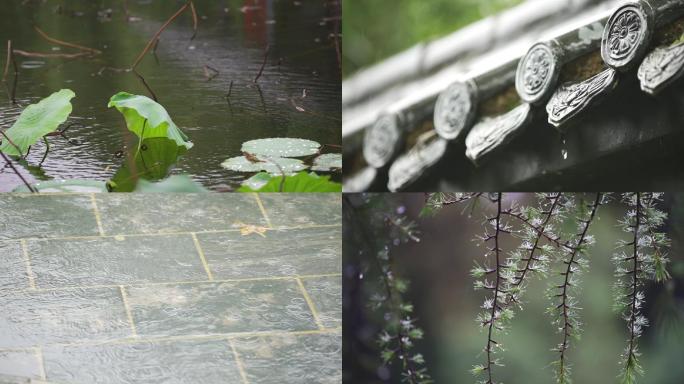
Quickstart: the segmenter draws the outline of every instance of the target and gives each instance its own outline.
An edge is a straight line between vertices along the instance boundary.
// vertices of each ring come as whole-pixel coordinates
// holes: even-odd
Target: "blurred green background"
[[[511,6],[522,2],[522,0],[343,0],[344,21],[342,26],[343,40],[343,73],[345,77],[362,68],[408,48],[419,42],[448,34],[466,25]]]
[[[382,199],[392,207],[403,207],[419,224],[423,235],[420,243],[413,243],[392,248],[397,273],[411,281],[410,300],[415,304],[417,325],[425,330],[425,338],[415,349],[425,356],[428,369],[436,383],[475,383],[477,379],[468,372],[474,364],[483,363],[485,358],[482,352],[486,342],[486,335],[475,320],[484,298],[484,292],[473,290],[473,278],[468,274],[475,261],[482,262],[483,249],[472,239],[483,232],[482,217],[489,210],[477,209],[470,219],[462,206],[446,207],[434,218],[419,218],[418,214],[424,203],[424,194],[385,194]],[[580,320],[583,324],[581,340],[572,342],[569,353],[575,383],[617,383],[619,357],[626,345],[627,329],[625,322],[613,312],[614,265],[611,260],[617,239],[628,236],[617,227],[617,219],[624,216],[624,206],[612,203],[601,208],[589,232],[595,236],[596,242],[589,255],[590,269],[582,275],[582,288],[576,295],[581,308]],[[684,194],[667,194],[662,209],[670,214],[666,229],[673,242],[669,255],[672,261],[669,269],[674,278],[664,284],[649,284],[646,289],[647,298],[643,311],[651,323],[640,340],[642,359],[646,374],[638,383],[681,384],[684,380],[684,304]],[[392,374],[385,382],[399,383],[398,373],[380,366],[375,337],[383,321],[366,307],[368,294],[378,277],[372,269],[367,270],[362,284],[357,277],[361,267],[369,258],[363,254],[364,246],[354,236],[360,229],[345,221],[344,250],[345,288],[344,383],[380,383],[379,376]],[[507,350],[500,355],[506,367],[494,368],[497,382],[529,384],[555,383],[551,362],[556,358],[556,353],[549,351],[560,342],[560,336],[551,324],[551,317],[546,312],[549,303],[544,293],[548,286],[559,279],[556,274],[552,280],[534,280],[524,297],[524,311],[517,310],[509,334],[497,338]],[[532,204],[530,194],[512,194],[507,195],[522,204]],[[511,249],[512,243],[506,243],[503,249]],[[345,208],[345,220],[349,213],[348,204]]]

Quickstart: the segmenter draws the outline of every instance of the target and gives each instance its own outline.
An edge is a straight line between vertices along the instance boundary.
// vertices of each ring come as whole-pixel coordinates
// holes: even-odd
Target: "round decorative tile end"
[[[463,82],[459,81],[452,84],[440,94],[435,105],[434,116],[434,124],[436,132],[443,138],[449,140],[455,139],[461,135],[461,133],[468,129],[474,117],[477,103],[475,86],[470,82]]]
[[[516,89],[522,100],[528,103],[537,104],[545,102],[551,95],[555,88],[559,73],[559,58],[557,53],[552,48],[549,43],[542,42],[534,45],[530,48],[525,56],[519,62],[516,74]]]
[[[644,54],[651,38],[652,22],[652,12],[640,3],[628,3],[618,8],[610,17],[604,29],[601,45],[601,54],[604,62],[612,68],[620,70],[626,70],[634,66],[640,61]]]
[[[372,127],[368,128],[365,133],[363,147],[363,154],[366,161],[369,165],[375,168],[381,168],[387,165],[394,157],[402,137],[401,132],[398,126],[396,115],[391,114],[381,116]]]

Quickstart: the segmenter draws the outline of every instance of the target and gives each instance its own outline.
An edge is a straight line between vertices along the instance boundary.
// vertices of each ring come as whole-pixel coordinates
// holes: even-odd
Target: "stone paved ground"
[[[100,194],[26,195],[0,194],[0,376],[9,375],[62,384],[93,383],[341,383],[341,203],[339,194],[283,194],[261,195],[223,194],[120,194]]]

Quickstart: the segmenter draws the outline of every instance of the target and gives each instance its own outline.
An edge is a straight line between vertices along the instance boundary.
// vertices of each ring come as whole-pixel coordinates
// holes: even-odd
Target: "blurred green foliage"
[[[343,75],[347,76],[361,68],[367,66],[408,48],[421,41],[445,35],[482,18],[521,2],[521,0],[357,0],[344,0],[343,5]]]

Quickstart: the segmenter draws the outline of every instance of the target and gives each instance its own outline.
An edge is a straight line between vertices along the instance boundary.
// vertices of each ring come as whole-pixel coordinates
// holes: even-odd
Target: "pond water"
[[[195,146],[180,158],[172,172],[188,174],[195,180],[212,189],[234,188],[251,175],[229,171],[219,166],[224,160],[239,155],[242,143],[253,139],[273,137],[292,137],[314,140],[324,145],[323,152],[339,152],[341,117],[340,69],[334,36],[339,22],[338,1],[232,0],[195,0],[199,21],[198,33],[193,41],[192,14],[185,12],[163,32],[155,54],[148,54],[137,68],[174,121],[190,138]],[[103,54],[89,58],[66,59],[16,56],[19,73],[16,89],[17,105],[13,105],[5,89],[0,90],[0,126],[4,131],[12,125],[23,108],[63,88],[71,88],[76,94],[69,123],[77,123],[67,133],[81,145],[74,145],[59,137],[51,138],[51,151],[42,168],[36,167],[44,153],[43,143],[36,144],[25,162],[15,165],[32,182],[56,179],[84,179],[105,181],[111,178],[125,161],[120,152],[131,139],[120,113],[106,107],[110,97],[119,91],[150,95],[134,73],[110,69],[129,67],[155,32],[185,2],[179,1],[10,0],[2,2],[0,32],[3,66],[6,40],[11,40],[15,50],[49,53],[72,53],[77,51],[47,42],[32,27],[36,25],[51,37],[101,50]],[[22,183],[6,165],[0,171],[0,191],[10,191]],[[253,82],[262,65],[267,45],[268,57],[258,84]],[[206,74],[205,65],[218,71],[217,76],[209,80]],[[126,22],[125,2],[131,19]],[[9,85],[14,81],[10,69]]]

